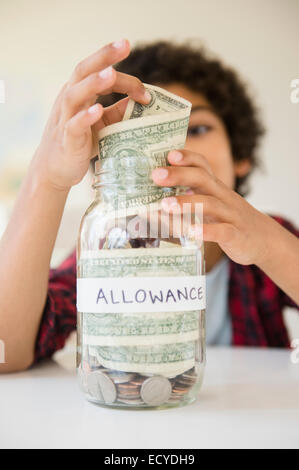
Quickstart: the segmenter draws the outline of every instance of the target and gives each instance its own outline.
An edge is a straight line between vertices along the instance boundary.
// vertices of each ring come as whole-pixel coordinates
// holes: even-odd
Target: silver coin
[[[166,402],[169,398],[171,394],[172,389],[171,384],[168,379],[162,376],[155,376],[145,380],[141,387],[140,395],[144,402],[149,405],[154,406],[158,406]]]
[[[190,388],[193,387],[196,383],[196,381],[192,381],[192,382],[182,379],[181,379],[177,381],[176,382],[174,385],[175,386]]]
[[[112,379],[115,384],[120,384],[124,383],[129,382],[135,377],[135,374],[131,373],[121,372],[113,371],[109,370],[108,373],[109,377]]]
[[[141,386],[143,382],[147,379],[147,377],[140,375],[138,375],[130,381],[130,383],[135,385],[137,386]]]
[[[105,374],[98,370],[90,373],[87,380],[88,385],[88,389],[91,395],[96,398],[108,404],[113,403],[116,399],[117,394],[115,386],[112,380]]]
[[[197,374],[198,376],[197,372],[194,367],[193,368],[186,371],[182,374],[181,373],[181,377],[186,378],[192,380],[196,380],[197,378]]]

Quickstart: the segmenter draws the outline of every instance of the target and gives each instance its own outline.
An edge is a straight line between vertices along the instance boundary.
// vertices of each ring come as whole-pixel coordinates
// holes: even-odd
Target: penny
[[[174,387],[180,390],[181,388],[181,390],[185,390],[189,391],[193,389],[194,384],[190,385],[189,384],[187,385],[183,383],[177,382]]]
[[[140,386],[147,378],[148,377],[142,376],[137,376],[132,380],[130,382],[131,384],[138,385]]]
[[[105,374],[98,370],[90,373],[87,380],[88,384],[88,389],[91,395],[96,398],[107,403],[113,403],[116,399],[117,394],[115,386],[112,380]]]
[[[191,389],[183,390],[182,390],[174,388],[172,391],[172,395],[173,397],[175,396],[180,397],[186,395],[190,390]]]
[[[172,389],[171,384],[168,379],[162,376],[155,376],[145,380],[141,387],[140,395],[144,402],[149,405],[153,406],[157,406],[162,404],[166,402],[170,396]]]
[[[140,385],[133,384],[128,382],[129,383],[122,383],[118,384],[118,390],[136,390],[140,389]]]
[[[140,389],[136,390],[136,389],[132,390],[118,390],[118,396],[128,396],[128,397],[136,395],[136,396],[140,396]]]
[[[97,371],[92,371],[88,376],[87,380],[87,384],[88,390],[90,395],[97,399],[101,401],[104,401],[103,397],[99,384],[98,376],[99,372]]]
[[[138,386],[130,384],[118,384],[117,388],[118,394],[119,397],[123,397],[127,398],[134,397],[140,397],[140,386]]]
[[[183,378],[191,380],[195,380],[197,379],[197,375],[194,369],[195,368],[191,369],[185,372],[181,375]]]

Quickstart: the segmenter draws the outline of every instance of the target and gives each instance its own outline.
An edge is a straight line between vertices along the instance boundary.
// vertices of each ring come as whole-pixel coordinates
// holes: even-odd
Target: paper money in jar
[[[78,339],[83,351],[81,361],[90,361],[90,371],[87,377],[81,378],[87,398],[103,406],[109,406],[139,409],[151,407],[175,406],[195,400],[201,383],[205,354],[204,319],[205,301],[205,278],[202,240],[189,238],[185,232],[174,233],[173,227],[166,236],[163,231],[168,222],[161,212],[161,202],[163,198],[183,193],[184,187],[157,187],[150,178],[152,169],[168,165],[167,155],[170,150],[184,148],[191,107],[191,103],[158,87],[145,84],[152,98],[148,105],[142,105],[130,99],[122,121],[103,128],[99,134],[99,159],[96,165],[95,189],[97,198],[86,212],[81,224],[77,250],[77,308],[81,331]],[[158,214],[158,227],[153,227],[152,213]]]

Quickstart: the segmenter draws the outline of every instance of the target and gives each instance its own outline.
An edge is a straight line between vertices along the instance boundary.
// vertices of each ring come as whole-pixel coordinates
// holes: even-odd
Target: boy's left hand
[[[162,199],[163,210],[172,213],[183,212],[183,203],[203,203],[203,240],[217,242],[223,251],[234,261],[241,264],[260,264],[267,255],[272,225],[277,223],[269,216],[260,212],[247,202],[244,198],[227,186],[214,175],[208,162],[202,155],[185,149],[169,152],[168,159],[171,165],[166,167],[153,170],[152,175],[154,182],[160,186],[186,186],[191,188],[190,194]],[[178,158],[180,153],[182,157]]]

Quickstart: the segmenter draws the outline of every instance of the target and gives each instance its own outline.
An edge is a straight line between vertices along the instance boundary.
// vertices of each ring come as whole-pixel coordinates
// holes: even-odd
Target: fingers
[[[141,102],[145,104],[151,99],[149,94],[148,98],[145,95],[147,92],[142,82],[137,78],[123,73],[117,72],[111,67],[109,67],[99,72],[94,73],[69,88],[65,93],[63,104],[63,120],[67,120],[85,106],[88,106],[95,102],[97,95],[106,95],[115,92],[129,95],[133,100]]]
[[[77,83],[85,78],[89,75],[93,73],[98,72],[124,59],[129,55],[130,51],[130,45],[128,39],[123,39],[123,40],[108,44],[103,47],[93,54],[78,63],[69,81],[70,85]]]
[[[144,104],[148,104],[151,99],[151,95],[146,89],[141,81],[137,77],[133,76],[120,72],[116,72],[116,79],[112,86],[100,94],[109,94],[113,92],[122,94],[126,94],[135,101],[140,102]]]
[[[103,113],[103,107],[101,104],[97,103],[86,110],[83,110],[78,113],[69,120],[66,124],[64,128],[64,143],[65,143],[74,147],[74,144],[78,149],[86,143],[87,133],[92,125],[102,117]],[[77,149],[73,149],[74,151]],[[76,137],[76,139],[73,138]]]
[[[194,195],[192,196],[185,195],[181,196],[164,198],[161,203],[162,209],[166,212],[174,214],[182,214],[188,211],[196,214],[199,210],[199,204],[202,204],[203,214],[204,220],[214,221],[233,222],[233,212],[220,200],[213,196],[201,195]]]
[[[204,168],[208,173],[213,174],[212,170],[207,160],[203,155],[190,151],[186,149],[182,149],[178,150],[174,150],[170,151],[168,155],[168,159],[169,163],[175,166],[200,167]]]
[[[187,186],[202,194],[211,194],[221,199],[222,198],[226,199],[228,196],[229,188],[220,180],[215,176],[207,160],[204,156],[186,149],[181,149],[179,150],[173,150],[169,152],[168,159],[172,166],[170,166],[153,170],[152,177],[155,183],[160,186]]]
[[[209,241],[218,243],[221,247],[226,247],[234,243],[234,239],[237,234],[237,228],[230,223],[210,223],[208,224],[203,224],[202,231],[199,225],[193,225],[190,231],[190,235],[192,234],[193,237],[200,240],[202,236],[204,241]]]
[[[165,168],[158,168],[152,171],[152,177],[154,182],[159,186],[185,186],[200,190],[201,194],[210,194],[220,198],[222,197],[223,189],[214,176],[209,173],[202,167],[179,167],[169,166]]]
[[[105,108],[101,119],[95,123],[93,127],[93,131],[94,131],[96,135],[102,128],[111,124],[113,124],[122,120],[129,100],[129,97],[127,97],[121,100],[120,100],[112,105]]]
[[[116,78],[116,71],[111,67],[103,70],[98,73],[94,73],[83,80],[68,88],[65,92],[62,108],[62,119],[66,121],[79,111],[84,105],[87,106],[95,102],[97,94],[104,91],[112,85]]]

